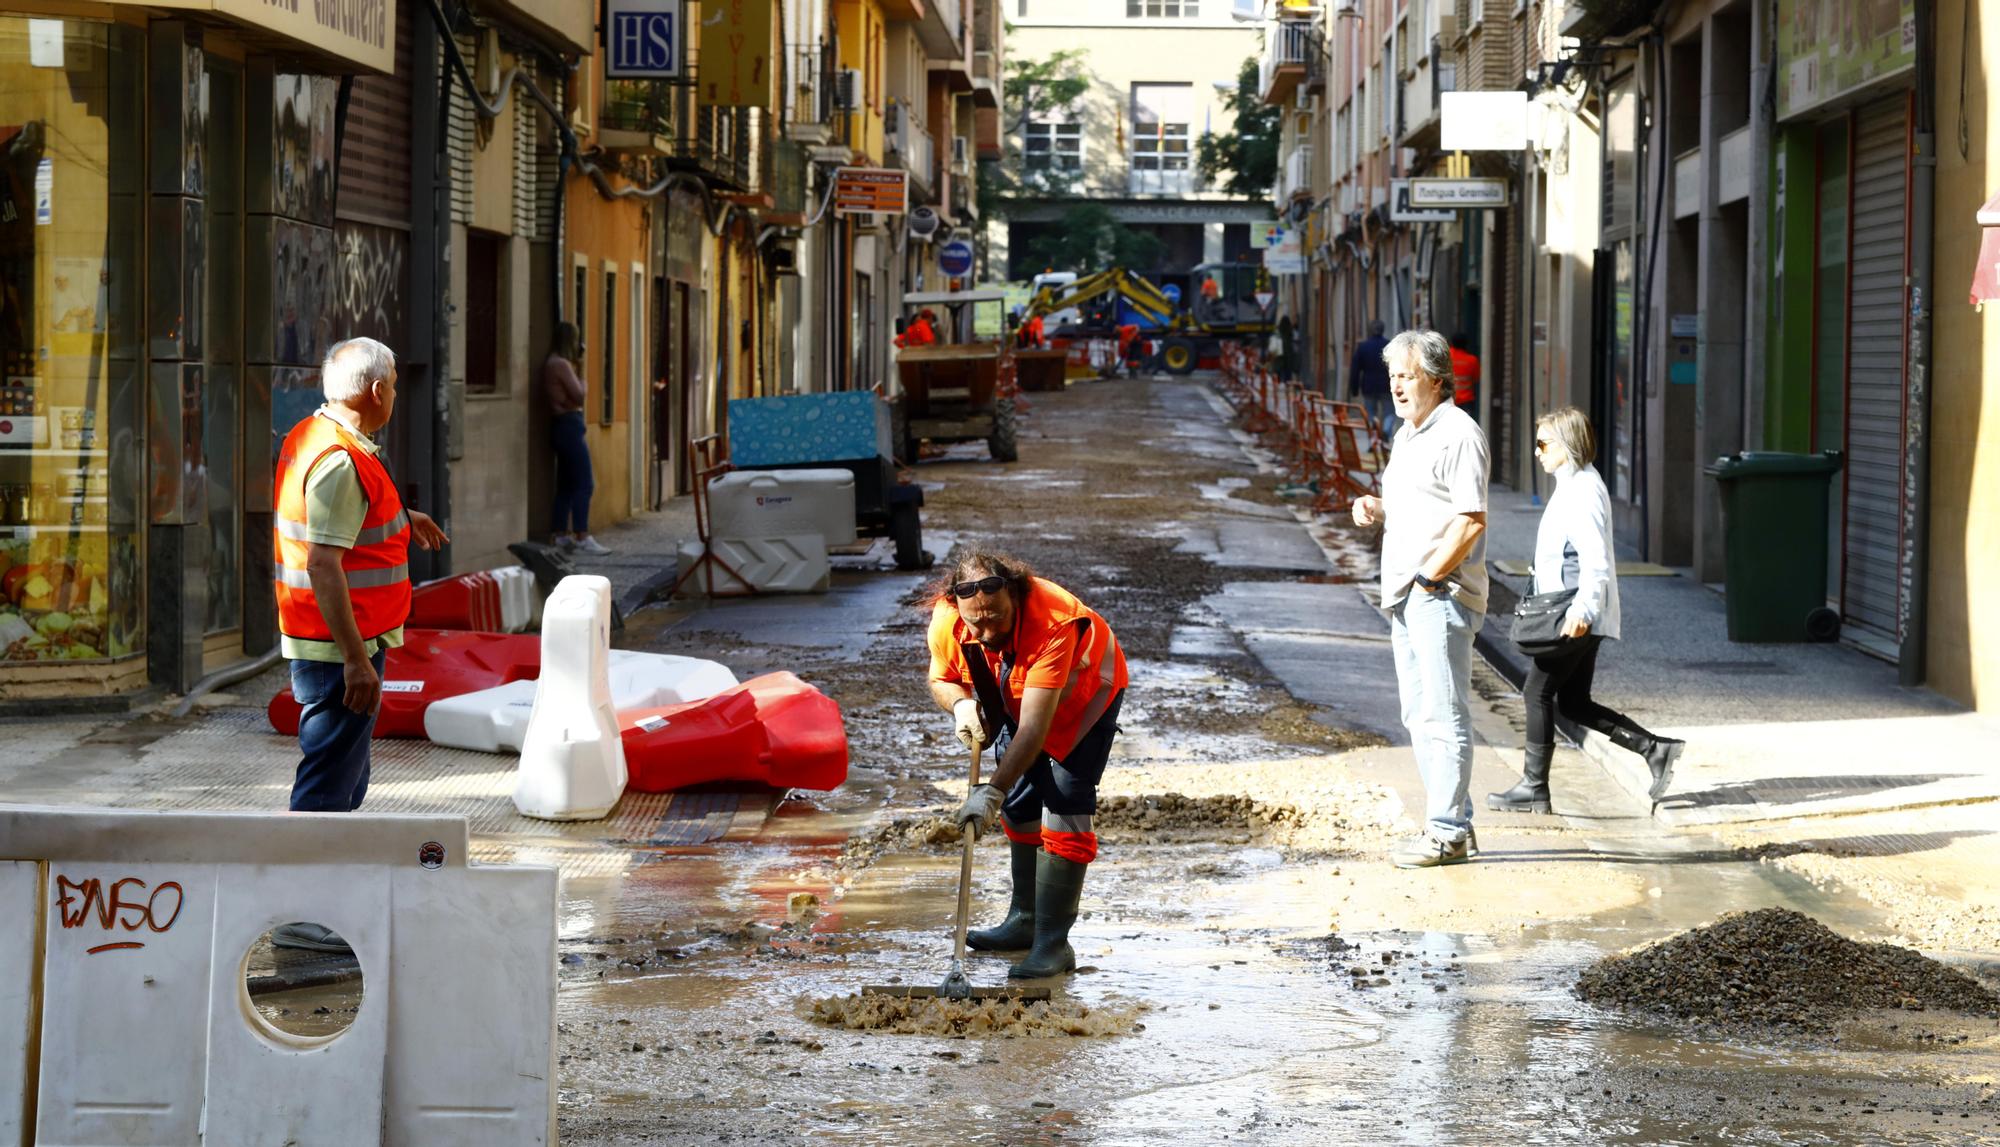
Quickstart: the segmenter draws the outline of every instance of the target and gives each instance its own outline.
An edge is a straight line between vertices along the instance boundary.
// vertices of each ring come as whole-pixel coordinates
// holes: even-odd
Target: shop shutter
[[[473,190],[472,167],[474,112],[463,84],[455,79],[452,85],[448,121],[447,146],[450,172],[451,217],[454,224],[469,225],[473,217]],[[468,63],[476,58],[476,42],[469,33],[457,37],[459,51]],[[440,47],[441,67],[449,68],[451,63],[442,59],[443,51]]]
[[[341,152],[337,214],[340,218],[402,229],[409,228],[411,184],[411,45],[410,14],[400,14],[396,34],[394,74],[357,76],[353,83]]]
[[[1842,611],[1848,624],[1894,639],[1897,635],[1904,426],[1908,171],[1907,94],[1900,94],[1861,110],[1856,117],[1852,223],[1849,369],[1846,444]]]

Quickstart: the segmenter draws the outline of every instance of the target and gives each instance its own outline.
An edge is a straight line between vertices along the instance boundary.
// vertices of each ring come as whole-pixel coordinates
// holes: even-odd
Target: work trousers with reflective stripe
[[[1061,762],[1044,753],[1015,784],[1000,808],[1004,830],[1010,840],[1025,842],[1038,840],[1047,851],[1079,863],[1091,863],[1098,847],[1092,825],[1098,784],[1108,761],[1123,700],[1121,689],[1092,727],[1080,739]],[[996,761],[1004,757],[1012,734],[1003,728],[995,744]]]

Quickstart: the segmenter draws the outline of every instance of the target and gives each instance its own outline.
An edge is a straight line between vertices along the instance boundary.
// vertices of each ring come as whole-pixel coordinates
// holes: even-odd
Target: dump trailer
[[[927,309],[937,316],[934,344],[900,348],[896,362],[902,393],[897,406],[898,447],[905,460],[914,465],[922,442],[986,441],[993,461],[1012,462],[1017,459],[1015,408],[1011,396],[1000,394],[999,377],[1003,347],[999,341],[973,338],[973,307],[983,304],[1004,306],[1005,294],[997,289],[908,293],[903,300],[906,323]]]

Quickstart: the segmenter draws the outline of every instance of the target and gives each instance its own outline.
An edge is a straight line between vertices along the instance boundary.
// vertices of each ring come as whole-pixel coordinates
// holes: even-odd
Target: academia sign
[[[606,77],[613,79],[679,80],[685,76],[684,0],[606,0],[604,34],[607,53]]]

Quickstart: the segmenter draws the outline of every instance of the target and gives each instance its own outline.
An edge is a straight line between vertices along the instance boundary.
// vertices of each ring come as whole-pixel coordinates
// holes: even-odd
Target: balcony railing
[[[835,103],[837,60],[832,44],[822,43],[813,45],[795,45],[791,52],[792,70],[790,78],[792,93],[785,130],[787,137],[803,143],[827,143],[846,129],[848,117],[839,113]]]
[[[1318,31],[1314,24],[1304,20],[1282,19],[1267,26],[1267,41],[1259,72],[1259,89],[1261,97],[1267,105],[1281,104],[1289,100],[1300,83],[1307,80],[1309,72],[1319,68],[1320,47]]]
[[[996,108],[1001,107],[1002,80],[998,52],[982,50],[973,54],[972,81],[975,107]]]
[[[1134,168],[1129,172],[1128,189],[1130,194],[1141,195],[1178,195],[1187,194],[1195,190],[1194,172],[1187,169],[1171,170]]]
[[[932,139],[910,104],[901,100],[892,100],[889,105],[885,128],[888,149],[895,154],[901,164],[924,190],[929,191],[936,186],[935,151]]]
[[[1311,196],[1313,144],[1298,144],[1285,157],[1280,166],[1274,192],[1274,199],[1282,207],[1296,196]]]

